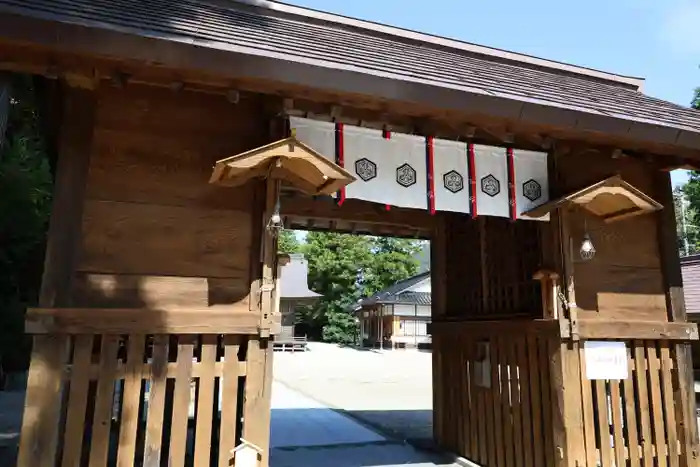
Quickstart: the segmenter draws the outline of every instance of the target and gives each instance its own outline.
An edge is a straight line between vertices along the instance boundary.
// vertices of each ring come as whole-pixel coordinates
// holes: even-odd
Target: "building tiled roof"
[[[360,21],[294,7],[276,7],[277,3],[261,0],[216,1],[174,0],[0,0],[0,11],[49,20],[117,31],[250,55],[270,57],[301,64],[357,72],[364,74],[461,91],[475,95],[501,98],[614,118],[629,122],[640,122],[680,131],[670,140],[687,138],[680,130],[700,134],[700,112],[644,95],[635,88],[642,81],[521,55],[480,47]]]
[[[400,281],[385,289],[371,296],[360,300],[356,309],[366,306],[371,306],[377,304],[404,304],[431,305],[431,293],[427,292],[415,292],[408,290],[426,279],[430,278],[430,272],[429,270],[404,280]]]
[[[290,254],[290,261],[281,268],[280,283],[281,290],[280,299],[308,299],[320,297],[321,295],[309,289],[308,282],[308,263],[303,254]]]
[[[681,268],[686,311],[690,315],[695,315],[695,319],[700,318],[700,254],[696,254],[681,258]]]

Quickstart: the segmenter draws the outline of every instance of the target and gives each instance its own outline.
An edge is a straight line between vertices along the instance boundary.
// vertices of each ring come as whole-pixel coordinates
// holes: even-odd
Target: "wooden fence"
[[[585,341],[562,337],[559,321],[529,321],[471,322],[438,322],[433,325],[436,370],[434,419],[436,439],[440,445],[481,465],[503,467],[573,466],[584,467],[682,467],[698,465],[695,414],[689,409],[692,390],[678,368],[676,351],[684,346],[676,339],[623,339],[628,350],[628,378],[624,380],[588,380],[586,372]],[[597,333],[598,327],[580,327],[583,332]],[[670,326],[659,325],[665,334]]]
[[[185,333],[177,323],[192,319],[191,312],[170,314],[168,323],[152,326],[161,332],[149,335],[149,327],[145,324],[138,333],[115,333],[107,330],[129,325],[120,317],[109,323],[116,314],[105,313],[106,325],[96,313],[88,320],[89,310],[68,310],[49,322],[52,334],[35,336],[35,345],[28,385],[27,408],[23,425],[19,461],[20,466],[49,465],[68,466],[186,466],[230,466],[231,451],[239,442],[242,434],[266,450],[269,433],[269,372],[273,350],[255,336],[233,332],[236,318],[228,314],[228,333],[193,334],[201,329],[195,325],[191,333]],[[47,368],[45,350],[50,339],[52,351],[60,353]],[[85,320],[82,326],[65,316],[81,314]],[[247,330],[247,320],[251,317],[243,317],[239,322],[240,330]],[[51,313],[34,312],[33,317],[41,316],[42,320]],[[165,329],[179,329],[178,333],[164,333]],[[37,332],[35,318],[31,323]],[[84,332],[89,326],[95,332]]]
[[[437,323],[433,327],[433,347],[437,355],[439,380],[435,385],[437,407],[435,420],[438,443],[484,466],[540,467],[554,465],[554,450],[552,432],[552,388],[550,372],[550,356],[559,345],[558,323],[531,321],[527,322],[495,323],[450,323],[446,326]]]
[[[633,340],[625,342],[628,352],[628,378],[624,380],[587,380],[586,375],[586,361],[584,357],[584,343],[579,344],[584,447],[587,465],[607,467],[618,466],[645,466],[672,467],[696,465],[696,461],[691,454],[692,448],[683,425],[687,423],[696,423],[694,419],[686,420],[681,383],[674,359],[674,347],[670,340]]]

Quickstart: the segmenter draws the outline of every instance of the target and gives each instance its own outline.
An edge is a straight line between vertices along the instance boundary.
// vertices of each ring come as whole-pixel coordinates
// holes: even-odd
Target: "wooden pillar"
[[[431,240],[431,323],[446,316],[447,298],[447,219],[444,213],[436,213],[436,227]],[[444,421],[445,417],[445,392],[443,388],[444,377],[442,347],[442,337],[431,325],[432,366],[433,408],[433,436],[436,443],[440,446],[444,445],[445,439]]]
[[[95,115],[95,97],[93,91],[66,88],[63,93],[64,105],[58,151],[59,155],[40,296],[39,306],[46,308],[71,306],[71,287],[82,238],[82,219],[85,189],[91,154]],[[60,431],[58,427],[61,411],[61,382],[68,351],[68,341],[66,336],[42,335],[34,338],[27,387],[18,461],[18,467],[47,467],[54,466]]]
[[[670,173],[658,171],[655,175],[656,195],[659,202],[665,207],[659,212],[657,221],[658,231],[659,250],[665,290],[668,320],[672,322],[683,322],[687,321],[680,262],[677,244],[677,230]],[[698,428],[696,413],[696,404],[691,347],[689,341],[673,345],[678,369],[678,384],[676,389],[675,400],[681,402],[680,407],[676,407],[677,419],[682,420],[680,428],[681,442],[685,445],[682,451],[685,458],[683,464],[687,465],[695,462],[699,454]]]
[[[552,339],[548,350],[551,374],[550,387],[552,402],[552,430],[554,457],[557,467],[579,467],[587,465],[584,441],[584,428],[581,392],[580,343],[567,340],[558,342]],[[553,293],[552,312],[560,323],[560,328],[568,333],[571,319],[576,320],[573,256],[574,252],[570,232],[570,212],[564,211],[552,211],[550,222],[543,229],[543,261],[545,265],[553,267],[562,279],[562,289],[557,288]],[[550,198],[562,195],[564,185],[558,165],[560,152],[555,150],[548,159]],[[564,313],[564,308],[558,296],[560,292],[565,293],[567,301],[572,307]]]
[[[265,227],[273,212],[280,187],[278,181],[269,178],[265,184],[265,196],[256,196],[258,203],[264,198],[264,209],[254,210],[254,220],[259,227],[257,234],[261,248],[252,247],[252,265],[251,284],[259,284],[259,287],[251,286],[251,303],[255,302],[260,313],[259,336],[249,336],[246,360],[247,369],[243,413],[244,420],[242,438],[262,449],[261,467],[267,467],[269,463],[270,429],[273,356],[273,348],[270,335],[279,319],[275,314],[279,297],[275,292],[275,287],[277,268],[277,240]]]
[[[380,332],[379,337],[380,345],[380,349],[384,350],[383,338],[384,340],[384,305],[380,305],[379,310],[379,320]]]

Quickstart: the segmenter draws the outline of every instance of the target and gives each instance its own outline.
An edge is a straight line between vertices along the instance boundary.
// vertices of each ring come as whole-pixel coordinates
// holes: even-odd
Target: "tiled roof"
[[[270,7],[276,3],[260,0],[219,1],[171,0],[0,0],[0,11],[26,16],[180,42],[198,46],[278,59],[290,62],[353,72],[460,91],[472,94],[552,107],[681,130],[700,133],[700,112],[647,96],[634,89],[634,80],[566,65],[504,52],[497,54],[482,53],[478,47],[460,47],[457,42],[414,33],[401,33],[395,28],[367,27],[369,23],[336,17],[298,8],[295,15],[284,9]]]
[[[290,261],[281,268],[280,282],[281,292],[280,297],[283,299],[307,299],[320,297],[321,295],[310,290],[308,284],[308,263],[303,254],[290,254]]]
[[[700,255],[693,255],[681,258],[681,268],[686,311],[689,314],[700,316]]]
[[[364,306],[369,306],[380,303],[385,304],[392,304],[402,303],[406,304],[431,305],[431,293],[427,292],[415,292],[408,290],[426,279],[430,278],[430,272],[429,270],[404,280],[400,281],[385,289],[369,297],[362,299],[358,304],[358,308]]]

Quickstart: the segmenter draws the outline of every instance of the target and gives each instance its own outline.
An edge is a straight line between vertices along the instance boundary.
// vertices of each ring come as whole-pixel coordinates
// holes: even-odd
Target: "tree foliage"
[[[278,239],[278,251],[281,253],[285,253],[289,254],[293,253],[297,253],[300,251],[301,245],[296,235],[296,232],[291,230],[282,230]]]
[[[23,314],[27,306],[36,303],[39,291],[47,227],[50,209],[52,180],[38,115],[35,95],[31,78],[16,75],[12,81],[10,106],[4,145],[0,151],[0,246],[0,326],[0,355],[5,370],[11,371],[26,368],[29,344],[23,334]]]
[[[689,181],[681,188],[674,189],[674,196],[679,243],[679,250],[683,256],[686,252],[686,244],[688,254],[693,254],[700,251],[700,172],[690,172]],[[694,90],[694,95],[690,106],[700,110],[700,86]]]
[[[420,247],[418,242],[400,239],[367,237],[336,233],[310,232],[301,250],[305,253],[309,266],[309,287],[323,296],[315,305],[300,309],[301,324],[312,338],[320,338],[328,342],[346,343],[353,342],[357,335],[357,325],[352,311],[361,297],[372,294],[416,273],[417,265],[414,255]]]

